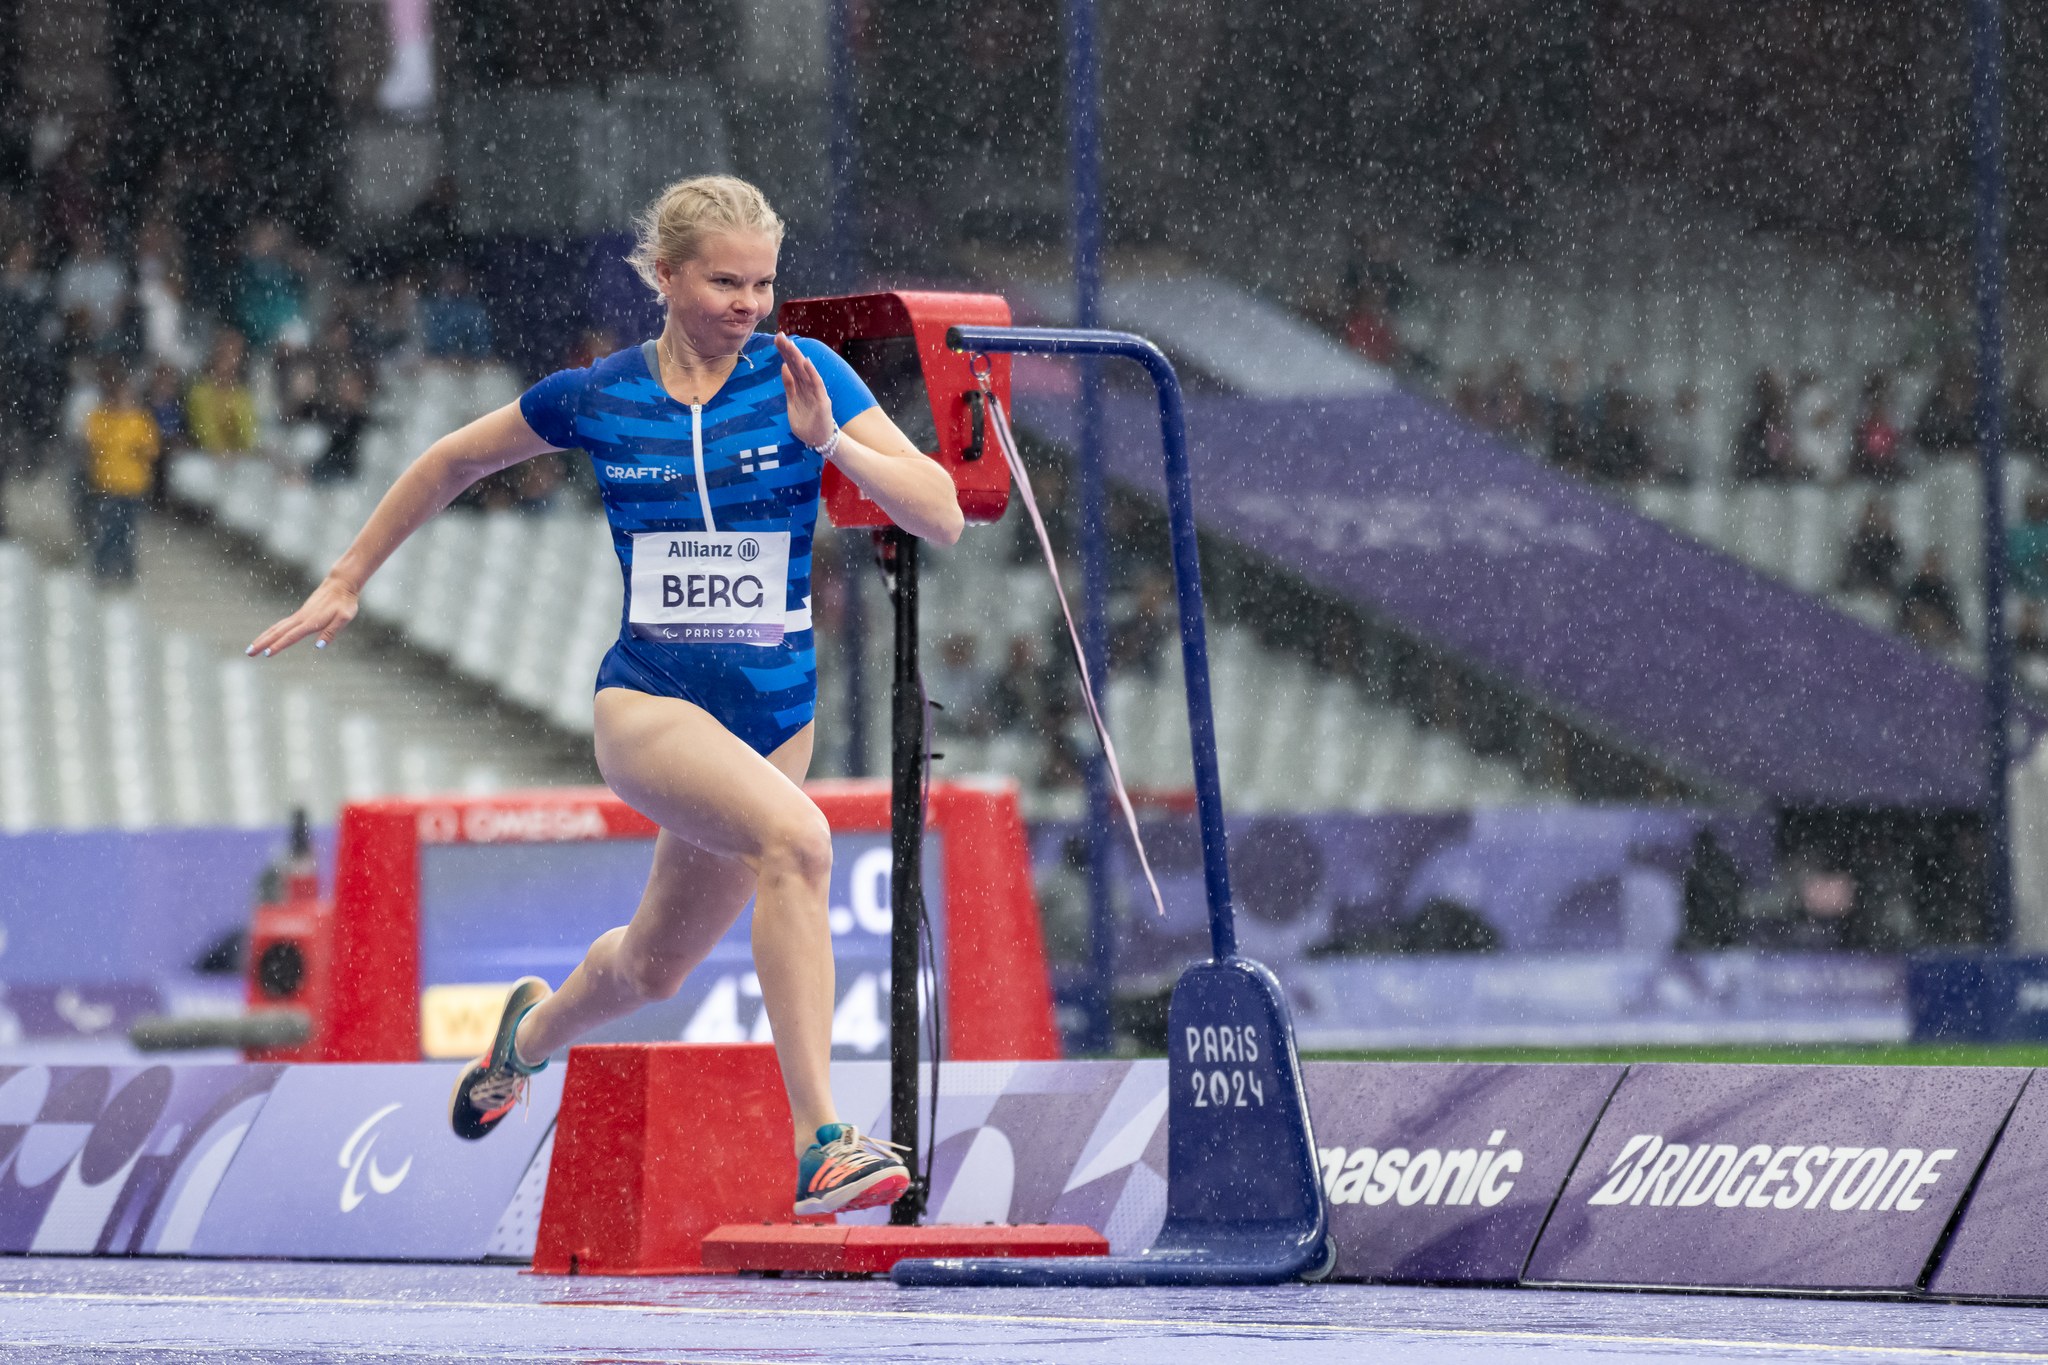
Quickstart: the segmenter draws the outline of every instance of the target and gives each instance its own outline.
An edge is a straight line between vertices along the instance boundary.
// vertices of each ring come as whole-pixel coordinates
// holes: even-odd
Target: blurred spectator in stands
[[[6,535],[4,489],[10,475],[36,468],[41,462],[45,448],[55,438],[62,409],[66,377],[53,345],[58,328],[47,279],[36,269],[34,247],[26,238],[14,240],[0,266],[0,372],[7,376],[0,386],[0,536]]]
[[[1128,614],[1114,625],[1109,648],[1110,667],[1117,671],[1132,671],[1148,679],[1156,678],[1164,666],[1168,643],[1178,638],[1173,613],[1174,604],[1170,579],[1154,571],[1142,578],[1131,600]]]
[[[995,724],[1001,731],[1037,734],[1044,728],[1046,715],[1046,680],[1037,653],[1037,647],[1030,635],[1018,634],[1009,640],[1004,666],[997,676],[991,695],[991,709]]]
[[[239,331],[224,327],[216,333],[206,367],[189,389],[186,399],[186,429],[193,446],[207,453],[222,456],[240,456],[256,450],[258,435],[254,401],[246,378],[246,346]]]
[[[106,198],[100,181],[104,166],[105,130],[91,126],[76,127],[44,171],[38,215],[46,242],[65,252],[75,251],[87,234],[96,234],[108,219]]]
[[[1589,434],[1582,410],[1584,400],[1577,362],[1559,355],[1550,362],[1547,392],[1541,396],[1543,415],[1543,437],[1547,455],[1553,464],[1574,472],[1583,472],[1587,462]]]
[[[2021,518],[2007,533],[2007,553],[2009,580],[2013,590],[2036,600],[2048,600],[2048,490],[2034,488],[2023,498]]]
[[[203,355],[197,322],[187,304],[182,269],[173,263],[164,273],[152,277],[146,276],[138,282],[135,298],[139,316],[142,352],[145,359],[167,363],[183,373],[197,368]]]
[[[1688,482],[1717,466],[1720,452],[1709,449],[1705,415],[1701,392],[1696,384],[1687,381],[1679,386],[1669,404],[1658,407],[1649,431],[1662,477],[1671,482]]]
[[[1487,397],[1478,370],[1467,368],[1459,372],[1450,396],[1451,408],[1477,425],[1489,426]]]
[[[187,275],[193,300],[200,309],[217,316],[227,317],[234,303],[233,243],[238,227],[245,222],[245,188],[236,177],[232,163],[223,150],[209,151],[191,174],[180,176],[173,213],[184,240]]]
[[[153,485],[161,447],[157,424],[138,397],[132,373],[119,361],[107,360],[101,366],[98,384],[100,398],[84,421],[86,495],[91,532],[91,560],[94,576],[101,582],[130,583],[135,577],[135,526],[141,508]]]
[[[1890,510],[1881,499],[1873,497],[1867,501],[1858,524],[1847,541],[1838,589],[1850,593],[1865,592],[1889,597],[1895,591],[1905,552]]]
[[[1902,482],[1909,474],[1902,434],[1890,416],[1891,382],[1887,372],[1880,370],[1871,373],[1864,382],[1858,414],[1854,424],[1847,478],[1889,485]]]
[[[562,453],[544,452],[513,467],[512,472],[513,509],[523,513],[540,515],[553,511],[560,501],[565,481]]]
[[[2013,637],[2013,648],[2016,655],[2023,659],[2048,659],[2048,607],[2038,600],[2022,601],[2019,618]]]
[[[1942,363],[1935,388],[1920,412],[1913,428],[1913,440],[1925,450],[1936,453],[1951,453],[1969,450],[1975,444],[1974,421],[1975,384],[1968,361],[1952,356]]]
[[[1703,824],[1696,832],[1682,878],[1683,900],[1683,929],[1675,947],[1691,951],[1727,948],[1741,943],[1745,926],[1741,910],[1743,885],[1739,865],[1721,845],[1709,827]]]
[[[2037,355],[2026,366],[2012,389],[2007,412],[2007,428],[2010,448],[2027,452],[2048,464],[2048,367]]]
[[[405,274],[388,280],[377,300],[374,311],[365,318],[366,339],[374,364],[400,372],[411,369],[420,360],[420,300],[417,280]]]
[[[565,366],[569,368],[587,368],[621,349],[614,334],[606,328],[589,328],[580,332],[565,358]]]
[[[1787,482],[1809,479],[1813,472],[1800,462],[1794,450],[1790,406],[1784,384],[1774,372],[1764,368],[1755,379],[1751,411],[1735,443],[1733,476],[1742,481]]]
[[[963,631],[950,633],[941,639],[936,654],[936,665],[930,676],[930,691],[941,708],[937,724],[944,735],[984,738],[995,729],[994,689],[996,680],[979,659],[978,643],[974,635]]]
[[[1802,370],[1793,379],[1789,404],[1793,456],[1795,462],[1809,471],[1811,476],[1834,482],[1842,478],[1848,466],[1850,451],[1850,432],[1839,406],[1832,395],[1812,370]]]
[[[1655,461],[1637,416],[1635,400],[1619,385],[1609,385],[1601,394],[1598,418],[1589,446],[1586,470],[1592,478],[1620,484],[1636,484],[1648,480],[1655,472]]]
[[[458,186],[453,174],[442,173],[406,215],[400,232],[399,263],[408,271],[424,277],[444,263],[461,257],[465,243],[460,223]]]
[[[1372,232],[1357,237],[1346,266],[1346,291],[1350,295],[1367,286],[1376,287],[1389,314],[1396,315],[1405,310],[1414,295],[1411,277],[1402,264],[1400,247],[1391,236],[1382,232]]]
[[[247,345],[260,351],[269,349],[288,326],[304,322],[307,285],[304,253],[295,248],[281,225],[272,219],[259,219],[249,228],[234,276],[234,316]]]
[[[1527,449],[1538,450],[1544,419],[1542,405],[1530,388],[1520,362],[1512,359],[1504,364],[1499,375],[1486,394],[1484,420],[1487,426]]]
[[[1898,624],[1900,630],[1917,643],[1929,648],[1946,649],[1961,644],[1965,637],[1958,593],[1948,574],[1945,556],[1939,548],[1930,548],[1924,553],[1918,572],[1899,589]]]
[[[1344,339],[1350,348],[1378,364],[1392,366],[1399,362],[1401,349],[1398,336],[1392,325],[1392,312],[1383,286],[1369,279],[1360,282],[1350,290],[1344,322]]]
[[[184,377],[173,365],[160,361],[151,368],[144,394],[144,401],[157,425],[164,452],[167,456],[186,446],[189,440],[185,410],[186,382]]]
[[[433,292],[424,300],[421,309],[421,326],[425,356],[431,360],[465,366],[489,359],[492,354],[492,331],[489,317],[473,289],[468,271],[460,264],[452,262],[442,267]]]
[[[110,337],[121,322],[128,294],[127,269],[108,252],[103,235],[97,227],[81,228],[72,253],[57,272],[54,288],[54,303],[60,314],[81,314],[87,319],[91,336],[97,344]]]

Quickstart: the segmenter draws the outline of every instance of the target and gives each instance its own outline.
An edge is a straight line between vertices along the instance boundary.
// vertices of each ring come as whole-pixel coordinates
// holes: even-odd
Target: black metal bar
[[[2014,930],[2009,790],[2012,649],[2005,622],[2006,566],[2004,499],[2003,329],[2004,249],[2003,50],[2001,0],[1977,0],[1973,6],[1974,52],[1970,125],[1975,184],[1974,274],[1977,311],[1977,385],[1975,420],[1983,483],[1983,569],[1985,658],[1984,709],[1986,782],[1984,815],[1987,865],[1984,933],[1991,945],[2007,946]]]
[[[922,1183],[919,1155],[919,922],[922,911],[922,867],[926,717],[919,670],[918,639],[918,550],[916,538],[893,526],[880,533],[891,576],[894,611],[894,664],[892,682],[891,834],[890,1139],[907,1149],[905,1164],[912,1174],[912,1187],[890,1208],[893,1225],[914,1225],[922,1215],[928,1194]]]

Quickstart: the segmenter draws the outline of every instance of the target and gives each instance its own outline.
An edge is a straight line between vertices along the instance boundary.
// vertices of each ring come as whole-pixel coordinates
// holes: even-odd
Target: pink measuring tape
[[[1001,400],[994,391],[990,366],[985,356],[975,355],[970,362],[985,399],[989,423],[1020,494],[1053,581],[1081,681],[1085,704],[1105,757],[1113,791],[1125,819],[1157,913],[1164,918],[1163,901],[1142,838],[1113,743],[1100,710],[1080,637],[1064,588],[1056,556]]]

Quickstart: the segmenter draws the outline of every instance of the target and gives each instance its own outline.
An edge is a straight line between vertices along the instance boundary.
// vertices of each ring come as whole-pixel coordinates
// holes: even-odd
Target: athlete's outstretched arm
[[[360,593],[370,577],[409,536],[479,479],[555,447],[534,433],[515,403],[493,411],[435,442],[401,474],[373,511],[361,531],[300,609],[262,632],[248,648],[248,654],[271,655],[311,635],[323,648],[355,617]]]
[[[965,526],[951,475],[917,448],[880,407],[872,407],[846,422],[832,458],[866,495],[883,509],[898,526],[918,537],[949,546],[957,542]],[[814,365],[787,336],[778,334],[775,342],[784,359],[784,384],[788,399],[788,417],[794,436],[815,450],[829,438],[833,425],[828,392]]]

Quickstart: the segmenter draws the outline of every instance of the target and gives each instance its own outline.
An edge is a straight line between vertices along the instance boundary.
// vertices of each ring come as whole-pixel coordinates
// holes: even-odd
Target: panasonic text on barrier
[[[1506,1129],[1493,1130],[1485,1146],[1453,1149],[1428,1148],[1413,1152],[1403,1147],[1349,1149],[1339,1146],[1318,1149],[1325,1193],[1332,1205],[1364,1204],[1377,1207],[1393,1201],[1402,1206],[1427,1205],[1494,1207],[1504,1201],[1515,1187],[1512,1177],[1523,1169],[1524,1153],[1518,1148],[1505,1147]]]
[[[1588,1205],[1697,1209],[1709,1205],[1725,1209],[1915,1212],[1924,1205],[1928,1190],[1946,1173],[1939,1168],[1958,1154],[1956,1149],[1883,1148],[1800,1143],[1747,1145],[1667,1142],[1655,1133],[1632,1135],[1608,1168],[1605,1180],[1587,1200]]]

